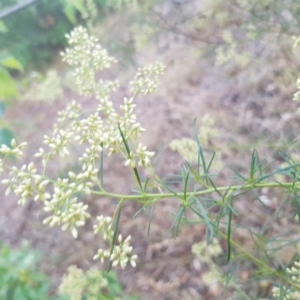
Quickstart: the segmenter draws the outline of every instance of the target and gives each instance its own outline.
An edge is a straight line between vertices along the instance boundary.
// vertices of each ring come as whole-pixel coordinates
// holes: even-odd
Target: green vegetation
[[[195,120],[193,138],[179,138],[170,142],[169,149],[178,152],[182,160],[181,169],[165,177],[160,175],[156,164],[165,163],[140,140],[147,132],[138,121],[135,112],[139,97],[154,93],[160,82],[166,66],[159,62],[138,69],[125,91],[121,89],[117,97],[111,96],[122,85],[116,80],[99,79],[99,73],[108,69],[118,61],[104,49],[92,29],[98,13],[113,12],[134,2],[135,22],[141,26],[131,26],[130,33],[135,48],[143,47],[161,30],[169,31],[195,41],[205,43],[200,47],[203,57],[214,48],[217,66],[226,65],[232,74],[247,69],[257,82],[261,77],[257,76],[267,52],[260,56],[255,52],[263,45],[267,50],[277,39],[278,45],[272,63],[282,55],[286,57],[268,78],[269,82],[277,81],[278,86],[295,100],[300,102],[300,78],[295,85],[297,68],[290,60],[294,35],[298,35],[300,4],[295,1],[286,1],[290,5],[283,10],[282,2],[273,0],[227,1],[215,0],[205,4],[201,16],[190,17],[188,9],[184,20],[170,24],[158,13],[140,1],[43,1],[7,19],[0,35],[0,44],[6,46],[1,50],[0,67],[0,99],[7,100],[16,98],[18,94],[16,84],[11,75],[16,71],[23,71],[23,66],[44,68],[58,51],[70,43],[61,56],[70,67],[73,78],[72,85],[76,87],[80,99],[69,103],[65,109],[60,111],[52,133],[44,136],[41,147],[33,150],[31,161],[25,161],[23,166],[12,165],[11,156],[21,157],[28,141],[18,144],[6,122],[1,122],[0,141],[0,169],[5,179],[1,181],[6,187],[6,195],[11,193],[18,198],[18,204],[25,205],[33,199],[39,201],[47,215],[42,222],[52,227],[57,226],[69,231],[75,239],[89,229],[103,240],[98,247],[92,247],[95,261],[106,264],[109,271],[113,268],[136,267],[140,262],[134,247],[135,242],[134,233],[122,232],[122,215],[127,202],[135,202],[136,215],[142,212],[149,214],[148,235],[151,230],[152,215],[155,205],[166,199],[177,200],[176,212],[170,231],[177,237],[184,225],[202,224],[205,229],[205,241],[193,244],[192,252],[208,268],[202,271],[204,284],[216,284],[220,289],[220,300],[225,294],[233,299],[248,299],[262,297],[269,299],[300,299],[300,240],[298,236],[300,221],[300,172],[299,155],[295,154],[297,140],[292,134],[284,138],[284,153],[278,152],[280,160],[263,159],[254,146],[246,169],[223,166],[222,155],[225,146],[213,147],[220,135],[211,116],[205,115],[199,129]],[[14,251],[5,245],[1,245],[0,252],[0,295],[4,300],[64,299],[95,300],[136,299],[123,295],[122,287],[114,272],[106,273],[93,268],[85,271],[71,265],[58,290],[61,296],[51,296],[49,292],[50,280],[37,270],[37,255],[26,246]],[[116,192],[113,185],[106,185],[104,164],[109,156],[114,157],[118,167],[126,172],[134,189],[129,192]],[[49,72],[43,87],[33,78],[32,90],[28,97],[43,99],[46,93],[52,100],[63,95],[59,74],[55,71]],[[117,203],[112,214],[93,214],[88,199],[113,199]],[[60,177],[53,175],[50,167],[59,165],[67,157],[74,159]],[[94,105],[86,108],[79,101],[84,98],[94,98]],[[249,218],[250,214],[243,210],[257,208],[258,221]],[[254,281],[259,287],[267,282],[265,290],[250,290]],[[282,253],[291,246],[292,254],[287,262]],[[4,8],[13,5],[19,1],[7,0],[1,3]],[[5,102],[0,104],[0,118],[5,115]],[[160,19],[150,29],[148,25],[154,17]],[[149,19],[142,20],[141,15],[149,9]],[[245,269],[248,282],[243,281],[240,275]],[[116,105],[114,100],[120,97],[124,100]],[[300,45],[300,36],[296,40],[295,46]],[[283,141],[274,141],[274,148]],[[293,85],[293,92],[285,91]],[[244,240],[238,237],[242,230]],[[268,139],[262,134],[263,143]],[[182,30],[184,22],[188,30]],[[237,144],[233,148],[246,146]],[[287,223],[280,224],[285,217]],[[257,137],[260,133],[252,132]]]
[[[11,249],[11,247],[3,243],[0,243],[0,298],[4,300],[46,300],[63,299],[51,297],[49,293],[50,281],[47,276],[38,270],[37,265],[41,258],[40,254],[30,249],[29,244],[24,242],[19,249],[15,250]]]
[[[49,277],[39,270],[38,265],[42,258],[40,254],[36,251],[32,250],[27,242],[23,242],[19,249],[12,249],[8,244],[0,243],[0,299],[5,300],[72,300],[76,299],[111,300],[119,299],[122,300],[136,300],[139,298],[128,296],[123,296],[122,287],[115,273],[114,272],[106,273],[94,268],[89,270],[85,273],[74,266],[70,267],[68,275],[64,276],[60,291],[63,295],[59,296],[50,296],[50,290],[51,282]]]
[[[44,66],[52,60],[54,52],[55,53],[65,45],[65,33],[71,30],[72,24],[63,12],[64,5],[65,1],[61,0],[55,1],[47,1],[43,0],[17,13],[13,14],[4,20],[7,31],[3,33],[0,33],[0,45],[3,45],[0,50],[1,51],[7,51],[21,62],[25,68],[29,67],[36,67],[40,68]],[[20,1],[15,0],[4,0],[1,2],[2,8],[12,6]]]

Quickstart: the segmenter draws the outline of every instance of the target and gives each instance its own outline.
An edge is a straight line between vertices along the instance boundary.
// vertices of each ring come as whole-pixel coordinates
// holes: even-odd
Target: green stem
[[[267,271],[267,272],[271,274],[275,274],[278,277],[284,282],[290,286],[294,287],[297,291],[300,291],[300,285],[292,281],[283,274],[278,273],[277,270],[272,269],[272,268],[265,263],[254,256],[244,248],[236,242],[231,239],[230,240],[231,245],[237,249],[242,253],[250,260],[254,263],[260,268]],[[227,241],[227,235],[221,231],[219,230],[217,233],[218,235]]]
[[[203,195],[211,193],[216,192],[216,188],[218,192],[227,191],[246,190],[254,188],[263,188],[267,187],[276,188],[282,187],[283,188],[292,188],[299,187],[300,189],[300,184],[290,183],[284,182],[286,183],[256,183],[243,185],[227,186],[215,188],[210,188],[200,191],[195,192],[177,193],[177,196],[180,197],[186,196],[186,197]],[[277,276],[283,282],[293,287],[300,292],[300,286],[282,274],[273,269],[265,263],[254,256],[240,245],[236,242],[231,239],[230,240],[231,245],[237,249],[242,253],[250,260],[260,268],[267,271],[269,273]],[[121,203],[126,200],[137,200],[154,199],[154,201],[164,198],[170,198],[174,197],[174,193],[149,194],[137,195],[129,195],[117,194],[104,191],[91,191],[91,193],[96,195],[105,196],[122,199]],[[218,235],[226,240],[227,240],[227,235],[220,231],[218,231]]]
[[[284,188],[292,188],[299,187],[300,189],[300,184],[290,183],[254,183],[252,184],[240,185],[230,186],[226,186],[214,188],[210,188],[200,191],[186,192],[186,196],[198,196],[207,194],[215,192],[216,190],[220,192],[225,191],[248,190],[255,188],[266,188],[264,187],[277,188],[281,187]],[[143,195],[129,194],[118,194],[105,191],[98,191],[92,190],[91,193],[95,195],[112,197],[115,198],[121,198],[125,200],[134,200],[149,199],[153,199],[157,198],[159,199],[166,198],[170,198],[174,197],[174,193],[160,193],[148,194],[144,193]],[[177,193],[177,196],[183,197],[185,193]]]

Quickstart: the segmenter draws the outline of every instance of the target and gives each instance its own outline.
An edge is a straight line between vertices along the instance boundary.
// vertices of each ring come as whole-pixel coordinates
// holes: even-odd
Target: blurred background
[[[62,60],[59,53],[66,47],[65,35],[78,25],[86,26],[108,52],[118,60],[118,65],[102,74],[102,78],[119,79],[122,87],[112,95],[117,106],[130,94],[130,83],[138,68],[160,61],[167,67],[158,90],[152,95],[138,100],[136,110],[139,121],[146,130],[143,141],[151,150],[159,152],[164,149],[157,162],[157,170],[162,176],[180,171],[184,160],[167,146],[175,139],[193,136],[193,123],[196,118],[200,127],[203,117],[209,115],[214,121],[214,128],[218,133],[207,145],[208,151],[218,151],[217,183],[222,185],[230,184],[233,173],[228,165],[242,173],[247,171],[251,158],[251,152],[254,147],[266,162],[281,164],[285,155],[299,159],[298,145],[299,121],[298,103],[292,101],[300,66],[300,50],[293,48],[293,37],[300,35],[300,2],[296,0],[54,0],[0,0],[0,143],[9,145],[12,137],[29,143],[25,156],[25,163],[32,161],[32,155],[41,146],[43,135],[51,133],[58,112],[74,99],[88,109],[92,106],[93,99],[79,96],[74,89],[69,68]],[[120,230],[123,234],[132,236],[134,248],[140,260],[136,269],[129,268],[109,274],[113,288],[100,299],[216,299],[271,299],[271,283],[264,279],[252,281],[253,266],[245,263],[236,274],[241,291],[250,297],[238,296],[229,286],[225,292],[219,283],[206,284],[201,278],[207,267],[191,251],[192,245],[204,239],[205,226],[196,220],[181,224],[179,236],[175,239],[171,228],[180,204],[174,200],[161,200],[151,212],[151,232],[147,235],[150,211],[134,214],[141,208],[135,203],[127,203],[123,211]],[[12,195],[5,196],[5,187],[1,186],[0,233],[0,299],[60,299],[56,292],[62,276],[71,264],[86,270],[94,266],[105,269],[91,259],[103,242],[92,235],[92,224],[88,224],[80,230],[78,239],[74,240],[69,233],[42,224],[45,215],[40,204],[31,202],[21,207]],[[282,195],[274,191],[264,190],[258,192],[263,196],[265,207],[254,201],[256,196],[248,194],[240,198],[237,207],[240,220],[249,227],[262,228],[268,215],[280,206]],[[107,190],[118,192],[130,192],[132,187],[130,176],[121,168],[122,160],[115,159],[106,161],[104,172]],[[279,220],[269,231],[270,236],[288,232],[293,237],[297,232],[297,225],[290,216],[292,207],[281,211]],[[117,204],[115,199],[91,197],[85,200],[90,206],[92,216],[113,214]],[[79,153],[75,152],[61,164],[50,166],[52,174],[61,176],[73,167]],[[287,264],[297,253],[299,247],[297,237],[294,242],[277,255]],[[253,243],[247,231],[241,226],[235,232],[237,239],[244,245],[252,247]],[[226,273],[233,271],[221,266]]]

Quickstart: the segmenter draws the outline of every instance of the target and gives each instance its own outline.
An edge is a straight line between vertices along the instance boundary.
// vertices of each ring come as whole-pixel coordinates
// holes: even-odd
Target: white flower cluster
[[[201,262],[207,264],[208,268],[209,267],[208,271],[203,274],[202,278],[204,282],[208,285],[210,285],[214,283],[223,283],[224,279],[223,277],[224,277],[221,270],[214,262],[213,258],[218,256],[223,253],[223,251],[218,241],[217,240],[213,240],[210,244],[208,244],[204,241],[197,243],[192,246],[192,252],[199,258]]]
[[[98,39],[89,35],[87,30],[82,27],[77,27],[67,36],[70,47],[62,54],[65,61],[75,67],[74,73],[75,81],[80,93],[84,95],[93,95],[98,101],[94,111],[90,115],[86,115],[79,104],[73,101],[62,111],[58,113],[58,121],[54,126],[53,135],[44,135],[44,145],[33,155],[42,162],[42,170],[38,170],[32,162],[20,168],[14,167],[9,167],[4,164],[6,157],[11,155],[20,157],[26,144],[17,145],[14,139],[9,147],[1,145],[0,152],[4,157],[0,162],[0,172],[5,168],[10,169],[9,178],[1,181],[8,186],[6,193],[12,192],[19,197],[19,204],[23,205],[30,199],[43,201],[45,211],[50,214],[43,222],[52,226],[61,226],[63,230],[70,230],[75,239],[78,235],[77,227],[84,225],[89,217],[88,206],[81,201],[83,195],[106,193],[98,177],[100,172],[97,167],[100,163],[100,154],[105,151],[110,155],[118,153],[123,156],[125,165],[131,168],[143,167],[151,168],[151,159],[155,152],[147,151],[147,147],[136,141],[145,130],[136,120],[134,98],[124,98],[124,102],[120,107],[120,114],[115,108],[109,96],[118,86],[118,82],[102,81],[97,78],[97,71],[110,67],[116,60],[108,55],[106,51],[98,43]],[[52,160],[62,157],[70,156],[72,147],[76,143],[83,147],[83,154],[78,158],[81,168],[77,173],[71,172],[64,178],[51,179],[47,175],[47,166]],[[99,259],[110,258],[113,266],[120,265],[123,269],[129,261],[135,267],[137,255],[131,255],[130,236],[124,240],[120,235],[112,253],[99,250],[98,255]],[[139,93],[146,94],[154,90],[158,83],[158,78],[165,68],[161,63],[139,70],[133,85],[138,87],[135,91],[135,96]],[[112,219],[99,220],[99,224],[94,233],[101,231],[104,237],[111,245],[113,236],[111,225]],[[151,78],[147,79],[148,74]]]
[[[176,139],[172,141],[171,142],[169,146],[172,151],[177,151],[182,158],[192,164],[192,163],[196,163],[198,159],[198,145],[196,141],[190,138],[183,138],[181,139]]]
[[[82,299],[82,295],[84,290],[86,286],[87,281],[82,270],[77,268],[76,266],[70,266],[68,269],[68,273],[63,276],[61,285],[59,287],[59,293],[69,295],[70,299],[73,300],[78,300]]]
[[[93,268],[85,272],[73,265],[68,268],[68,273],[63,276],[62,281],[59,287],[59,293],[65,295],[69,295],[68,299],[73,300],[79,300],[83,299],[92,300],[96,300],[102,298],[103,291],[108,287],[108,281],[100,270]]]
[[[272,293],[273,299],[284,300],[294,300],[299,299],[300,295],[300,293],[293,291],[285,286],[281,288],[277,287],[273,287],[272,289]]]
[[[73,119],[72,129],[76,132],[75,139],[81,143],[88,142],[91,146],[83,155],[80,160],[85,167],[95,159],[100,151],[104,149],[109,149],[109,155],[122,152],[123,140],[120,132],[120,128],[126,140],[134,141],[145,131],[137,121],[134,112],[135,105],[133,102],[134,98],[124,98],[124,104],[119,107],[124,115],[119,115],[114,108],[109,96],[118,86],[118,82],[97,80],[97,71],[110,67],[112,63],[117,61],[113,58],[108,56],[107,52],[98,44],[98,39],[91,37],[83,27],[77,27],[71,34],[67,36],[69,43],[73,48],[67,50],[62,54],[65,61],[72,65],[76,66],[74,74],[79,92],[85,95],[93,95],[100,102],[96,113],[87,118],[77,122]],[[135,94],[141,93],[146,94],[154,91],[158,84],[159,77],[163,72],[164,66],[158,62],[156,65],[139,69],[134,81],[131,83],[134,87]],[[132,154],[122,153],[126,160],[126,165],[133,167],[136,164],[128,164],[128,160],[133,161],[135,156],[139,159],[139,166],[149,166],[150,158],[155,154],[146,150],[145,146],[140,145],[136,153]],[[77,111],[77,107],[73,107],[68,107],[66,111],[60,114],[68,115],[73,112],[73,108]],[[61,152],[66,153],[66,148],[62,148],[61,145],[57,145]],[[106,117],[105,122],[98,113],[104,113]]]
[[[289,275],[291,276],[292,281],[297,282],[295,283],[300,283],[300,261],[295,261],[293,266],[291,268],[287,268],[286,270]]]
[[[21,158],[22,154],[23,154],[23,150],[27,144],[26,142],[20,143],[22,144],[18,145],[17,144],[15,139],[12,139],[11,143],[11,147],[6,146],[8,145],[3,144],[1,145],[0,152],[2,154],[5,156],[12,155],[12,156],[16,156],[17,158]]]
[[[133,92],[136,94],[141,93],[145,95],[152,93],[158,86],[159,82],[159,76],[163,74],[165,67],[163,64],[157,62],[156,64],[148,66],[149,67],[140,68],[137,73],[134,79],[131,83]]]
[[[300,299],[300,293],[296,291],[291,288],[284,286],[280,288],[278,287],[273,287],[272,292],[274,299],[292,300],[293,299]],[[293,282],[299,284],[300,282],[300,261],[295,261],[294,264],[291,268],[287,268],[286,271],[290,278]]]
[[[109,250],[99,249],[97,254],[94,257],[95,260],[98,259],[103,263],[105,259],[109,259],[112,263],[113,268],[120,265],[123,270],[129,262],[134,268],[136,265],[137,255],[131,255],[133,249],[130,245],[131,236],[128,236],[124,241],[121,233],[118,237],[118,244],[114,245],[113,250]],[[113,237],[114,233],[112,229],[112,218],[101,216],[97,216],[98,224],[94,226],[94,233],[102,232],[104,240],[108,241],[112,248]]]
[[[96,89],[103,90],[103,82],[98,82],[96,76],[97,72],[111,67],[111,64],[116,62],[116,60],[108,55],[106,50],[102,48],[97,38],[89,35],[86,28],[79,26],[73,30],[70,34],[66,35],[69,44],[73,48],[68,48],[62,55],[64,61],[65,61],[70,65],[75,67],[73,74],[75,80],[75,84],[80,94],[90,96],[95,95]],[[109,89],[115,89],[118,85],[117,81],[114,85],[109,85]]]
[[[202,145],[206,146],[210,144],[213,140],[219,136],[219,130],[215,127],[214,126],[215,122],[213,118],[208,114],[205,114],[202,119],[202,123],[200,128],[199,129],[199,138],[201,142]]]
[[[18,146],[15,139],[12,139],[11,143],[11,147],[6,146],[8,145],[2,144],[0,148],[0,153],[5,157],[2,159],[0,159],[0,174],[2,174],[5,168],[5,159],[9,156],[14,156],[20,159],[23,153],[23,150],[27,144],[28,143],[24,142],[19,145]],[[7,192],[8,194],[10,190],[7,190]]]
[[[192,252],[199,258],[204,262],[209,263],[211,262],[213,257],[217,257],[219,255],[223,253],[223,251],[218,241],[214,239],[209,244],[205,241],[200,242],[193,245],[192,248]]]
[[[76,227],[83,226],[85,223],[86,219],[90,218],[90,214],[87,212],[88,206],[82,203],[77,201],[77,195],[83,192],[89,195],[90,191],[90,188],[95,184],[92,182],[97,180],[95,175],[99,170],[89,170],[85,172],[77,175],[75,173],[69,172],[69,176],[71,180],[58,178],[54,185],[54,191],[50,199],[44,202],[44,210],[53,214],[43,221],[44,224],[49,224],[51,227],[57,225],[63,225],[62,230],[70,229],[74,238],[77,238],[78,233]]]
[[[46,187],[50,181],[37,174],[37,170],[32,162],[28,165],[23,165],[20,170],[13,166],[9,175],[9,179],[2,180],[2,183],[8,185],[6,192],[7,196],[11,191],[19,197],[18,204],[25,205],[26,201],[30,198],[34,198],[34,200],[39,200],[44,201],[50,198],[50,194],[46,193]]]
[[[147,148],[140,143],[136,152],[136,154],[131,151],[125,163],[126,166],[130,166],[131,168],[135,168],[136,166],[136,158],[138,158],[139,159],[138,166],[142,167],[146,167],[149,166],[151,159],[152,155],[153,157],[155,153],[153,152],[147,151]]]

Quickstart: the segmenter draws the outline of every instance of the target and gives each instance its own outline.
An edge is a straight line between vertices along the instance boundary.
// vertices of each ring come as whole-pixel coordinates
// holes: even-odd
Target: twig
[[[25,8],[40,1],[41,0],[28,0],[28,1],[18,4],[7,9],[1,12],[0,13],[0,20],[1,20],[11,15],[16,13]]]

